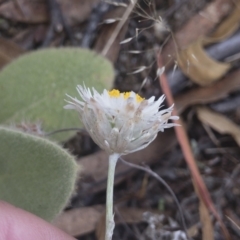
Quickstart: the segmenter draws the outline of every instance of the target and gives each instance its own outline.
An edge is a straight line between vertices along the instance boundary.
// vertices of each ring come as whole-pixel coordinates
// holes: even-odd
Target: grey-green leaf
[[[61,212],[68,202],[75,188],[75,183],[79,170],[72,156],[66,151],[56,144],[46,139],[27,134],[22,132],[0,127],[0,199],[8,202],[14,205],[31,212],[46,220],[51,221]]]
[[[42,122],[44,130],[48,132],[63,128],[76,127],[81,127],[82,125],[76,116],[76,112],[63,110],[63,106],[67,103],[64,102],[65,94],[78,97],[76,86],[84,82],[87,87],[93,87],[101,92],[104,88],[108,89],[111,88],[114,76],[112,64],[106,59],[94,52],[86,49],[74,48],[63,48],[57,49],[52,48],[33,52],[22,56],[17,59],[4,68],[0,73],[0,124],[8,125],[14,123],[21,123],[22,121],[33,122]],[[70,134],[63,133],[54,135],[56,140],[65,140]]]

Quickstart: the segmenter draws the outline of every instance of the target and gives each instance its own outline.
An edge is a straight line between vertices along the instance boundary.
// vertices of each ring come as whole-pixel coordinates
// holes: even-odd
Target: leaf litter
[[[116,76],[114,87],[122,91],[134,91],[147,98],[153,95],[159,96],[163,93],[155,79],[168,74],[169,69],[181,68],[177,58],[178,50],[188,49],[189,45],[197,41],[200,52],[193,48],[183,62],[188,68],[194,63],[201,67],[201,54],[205,53],[205,49],[200,39],[207,36],[224,21],[237,3],[227,0],[200,1],[198,6],[195,1],[186,1],[182,6],[167,0],[163,5],[160,0],[152,1],[139,1],[139,2],[116,36],[106,56],[115,64]],[[221,72],[218,68],[214,71],[217,76],[216,81],[207,81],[208,86],[201,81],[194,81],[195,77],[206,76],[206,71],[202,68],[190,75],[190,70],[184,70],[186,77],[185,86],[179,92],[173,89],[176,108],[184,121],[181,128],[186,127],[186,134],[194,149],[194,157],[203,179],[215,205],[219,203],[218,208],[222,220],[234,240],[239,238],[240,211],[238,202],[239,196],[239,174],[235,174],[239,161],[239,138],[240,110],[236,104],[227,112],[228,116],[209,109],[212,105],[231,99],[232,94],[237,97],[240,93],[240,83],[239,62],[237,58],[228,69]],[[60,31],[47,31],[50,27],[51,12],[45,1],[32,2],[21,0],[18,7],[14,1],[5,1],[0,3],[0,14],[5,22],[0,23],[3,40],[3,47],[0,51],[3,58],[2,66],[25,52],[24,48],[33,51],[42,47],[50,32],[47,45],[56,47],[69,46],[80,46],[83,38],[88,39],[88,46],[101,53],[108,39],[112,36],[117,24],[121,21],[129,1],[116,1],[109,4],[95,0],[89,1],[74,1],[70,4],[58,0],[66,26]],[[177,208],[170,193],[156,181],[142,173],[119,162],[116,173],[115,198],[115,212],[117,223],[114,239],[153,239],[164,234],[181,234],[182,230],[181,222]],[[79,133],[63,145],[78,155],[78,163],[84,168],[83,175],[78,184],[78,188],[65,212],[56,219],[55,224],[69,233],[80,239],[101,239],[104,229],[103,223],[106,181],[107,157],[91,140],[89,136]],[[189,236],[195,239],[211,240],[213,234],[221,239],[222,233],[216,222],[192,185],[190,173],[173,131],[169,130],[159,135],[156,140],[145,150],[126,156],[124,159],[131,163],[149,166],[168,183],[176,195],[183,209]],[[156,62],[157,49],[159,49],[163,60],[163,66],[159,68]],[[217,149],[213,139],[213,135],[218,141]],[[144,218],[146,212],[150,213],[149,218]],[[36,9],[37,2],[42,5]],[[231,181],[227,188],[225,183]],[[91,22],[95,26],[91,30]],[[165,222],[158,221],[161,217]],[[151,228],[154,222],[155,230]],[[13,53],[5,50],[11,49]],[[220,40],[225,42],[225,37]]]

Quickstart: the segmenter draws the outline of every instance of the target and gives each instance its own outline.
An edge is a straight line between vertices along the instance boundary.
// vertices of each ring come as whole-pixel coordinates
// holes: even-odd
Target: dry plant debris
[[[180,1],[146,0],[131,1],[125,0],[117,0],[112,2],[96,0],[82,0],[66,1],[60,0],[34,1],[20,0],[14,1],[0,1],[0,68],[6,66],[9,62],[28,51],[33,51],[48,46],[57,47],[72,46],[79,47],[83,45],[105,55],[115,66],[116,79],[114,87],[122,91],[132,90],[147,98],[153,95],[158,97],[166,90],[156,81],[158,77],[169,76],[181,65],[185,65],[183,86],[176,88],[183,82],[178,77],[174,78],[176,82],[170,91],[174,94],[175,106],[183,121],[181,129],[186,128],[185,136],[189,144],[188,149],[192,154],[195,162],[194,167],[199,173],[191,173],[185,161],[185,157],[179,148],[183,139],[178,140],[171,130],[164,132],[146,149],[123,158],[127,161],[142,166],[149,166],[168,183],[176,195],[183,209],[189,237],[195,240],[227,239],[218,225],[219,220],[226,237],[229,231],[232,240],[238,240],[240,236],[240,209],[239,205],[240,191],[240,159],[240,108],[238,103],[240,94],[240,55],[237,41],[239,41],[239,8],[236,7],[239,1],[221,0]],[[125,165],[120,160],[116,170],[115,191],[115,214],[117,225],[114,239],[129,240],[151,240],[165,234],[173,236],[182,231],[180,216],[172,197],[162,185],[144,173]],[[75,237],[82,240],[102,239],[104,232],[103,222],[107,170],[107,156],[103,151],[99,150],[86,134],[79,134],[63,144],[77,156],[79,165],[83,167],[83,175],[67,209],[53,223]],[[230,54],[228,59],[224,58],[220,59],[207,53],[205,41],[214,38],[210,44],[214,47],[217,40],[224,44],[224,50]],[[187,69],[189,57],[193,55],[199,62],[198,69],[190,74]],[[56,9],[50,9],[50,2],[58,3],[62,16],[54,21]],[[177,59],[178,50],[184,50],[187,55],[181,63]],[[207,72],[213,69],[209,63],[209,56],[211,63],[217,64],[213,72],[214,76],[207,77]],[[156,56],[160,51],[164,64],[158,67]],[[232,41],[227,42],[226,37],[230,30],[235,37]],[[207,198],[202,192],[209,190]],[[206,188],[201,188],[204,181]],[[135,7],[127,11],[131,5]],[[199,195],[199,180],[201,190]],[[152,213],[146,217],[146,212]],[[195,179],[193,187],[192,178]],[[111,44],[106,43],[111,39]],[[224,67],[219,69],[219,64]]]
[[[234,7],[233,2],[228,0],[215,0],[207,5],[200,13],[198,13],[193,17],[179,30],[175,33],[171,41],[168,42],[166,46],[163,50],[162,55],[164,65],[169,66],[172,61],[173,64],[173,61],[176,56],[176,52],[178,49],[183,49],[193,42],[197,40],[198,38],[210,33],[231,11]],[[176,48],[177,45],[177,50]]]
[[[35,0],[31,1],[25,0],[19,0],[17,1],[8,1],[4,3],[0,6],[0,16],[1,16],[12,21],[19,22],[34,24],[39,23],[44,23],[49,21],[49,16],[48,11],[47,1],[41,0]],[[68,24],[73,25],[85,21],[88,17],[94,5],[101,0],[80,0],[82,1],[76,0],[70,2],[72,3],[62,0],[57,1],[61,8]]]
[[[207,211],[211,211],[214,216],[220,224],[222,232],[223,232],[225,239],[230,240],[230,235],[219,214],[216,209],[212,200],[209,192],[203,180],[195,160],[193,152],[190,146],[188,137],[186,131],[184,128],[185,127],[179,128],[175,126],[175,130],[177,138],[181,147],[186,162],[190,170],[195,191],[200,201],[200,209],[202,210],[200,213],[200,219],[202,220],[203,227],[205,223],[203,221],[206,217],[206,215],[210,224],[208,213]],[[174,100],[171,91],[167,82],[166,74],[162,74],[162,76],[159,76],[159,82],[162,87],[163,91],[165,94],[167,99],[168,105],[174,104]],[[158,67],[161,68],[162,64],[161,54],[158,57]],[[181,119],[178,120],[173,121],[181,126],[184,124]],[[173,114],[178,114],[174,108]],[[210,225],[207,230],[212,229]],[[206,234],[205,228],[203,233]],[[202,213],[204,208],[204,214]]]
[[[240,9],[237,5],[232,13],[226,18],[210,36],[204,36],[200,37],[193,43],[185,49],[179,51],[177,58],[178,65],[182,70],[186,76],[187,76],[193,81],[201,86],[205,86],[209,85],[213,82],[218,80],[228,72],[231,67],[231,63],[227,62],[226,63],[217,61],[211,57],[205,52],[204,47],[211,44],[221,41],[226,38],[230,36],[238,29],[240,20]]]
[[[202,87],[191,89],[183,94],[178,94],[175,99],[176,105],[176,107],[180,113],[184,111],[187,107],[198,104],[205,104],[218,101],[219,100],[226,98],[230,93],[237,92],[240,90],[240,71],[236,70],[225,77],[225,78],[218,82],[214,84],[207,87]]]
[[[197,113],[198,117],[203,123],[208,125],[218,132],[222,134],[230,134],[235,139],[236,143],[240,146],[240,127],[232,121],[223,115],[215,112],[205,107],[200,107],[198,108],[197,109]]]

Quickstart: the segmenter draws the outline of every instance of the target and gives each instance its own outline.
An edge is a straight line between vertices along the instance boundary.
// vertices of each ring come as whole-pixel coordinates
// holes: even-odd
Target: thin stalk
[[[120,31],[129,17],[131,13],[134,8],[137,1],[138,0],[134,0],[132,1],[131,1],[129,6],[127,8],[119,23],[118,23],[111,36],[108,40],[104,48],[101,53],[102,53],[103,56],[106,56],[113,43],[117,37]]]
[[[166,186],[166,188],[172,196],[177,206],[180,216],[182,224],[183,230],[184,230],[187,237],[188,237],[187,228],[184,217],[183,211],[181,206],[174,192],[173,191],[164,179],[162,178],[156,173],[150,169],[151,168],[147,166],[143,167],[126,161],[122,158],[120,156],[120,160],[125,164],[131,167],[144,171],[150,175],[155,178],[161,183],[162,183],[165,188]]]
[[[106,203],[106,225],[105,240],[111,240],[112,238],[114,227],[115,227],[113,209],[113,196],[114,180],[114,176],[116,164],[119,157],[119,154],[113,154],[109,156],[109,162],[108,175],[107,184]]]

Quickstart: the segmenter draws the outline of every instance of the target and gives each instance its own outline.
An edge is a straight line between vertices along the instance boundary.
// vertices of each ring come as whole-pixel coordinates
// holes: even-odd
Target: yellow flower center
[[[120,93],[120,91],[116,89],[112,89],[114,90],[108,91],[109,96],[112,97],[119,98],[123,93],[124,99],[128,99],[130,96],[131,92],[126,92]],[[143,101],[145,99],[143,98],[137,94],[134,96],[136,97],[136,101],[139,102]]]
[[[146,98],[143,98],[137,94],[136,93],[136,98],[137,102],[140,102],[144,100]]]
[[[115,89],[114,89],[110,91],[108,91],[109,96],[112,97],[116,97],[116,98],[120,97],[120,91]]]
[[[124,95],[124,99],[128,99],[130,96],[130,92],[124,92],[123,95]]]

